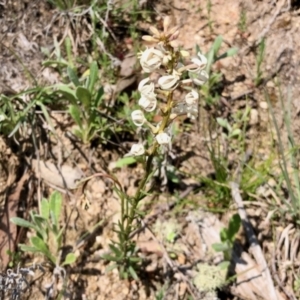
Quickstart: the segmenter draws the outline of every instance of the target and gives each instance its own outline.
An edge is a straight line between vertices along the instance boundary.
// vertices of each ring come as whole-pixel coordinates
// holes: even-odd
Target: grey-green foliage
[[[17,217],[11,218],[11,222],[21,227],[27,228],[32,230],[34,234],[30,239],[30,245],[19,244],[20,249],[25,252],[40,253],[44,255],[55,265],[59,265],[63,266],[74,262],[76,258],[73,253],[69,253],[65,258],[63,262],[60,262],[59,252],[62,245],[62,235],[66,227],[60,225],[59,221],[60,219],[62,208],[62,196],[57,192],[55,192],[50,195],[49,200],[43,198],[40,204],[40,209],[39,213],[30,210],[30,217],[31,221],[28,221],[22,218]]]
[[[68,84],[61,84],[54,87],[55,93],[62,95],[62,97],[70,103],[68,111],[73,120],[77,126],[74,130],[74,134],[84,143],[89,143],[100,131],[104,131],[106,129],[107,119],[103,118],[98,110],[101,103],[104,92],[103,87],[95,87],[99,79],[98,74],[98,65],[94,60],[90,65],[90,66],[87,72],[84,73],[88,75],[78,78],[75,70],[69,66],[67,68],[67,72],[70,83]]]
[[[213,249],[218,252],[223,252],[225,260],[230,262],[231,258],[231,255],[235,239],[238,232],[241,224],[241,220],[239,214],[234,214],[229,221],[229,223],[228,228],[223,228],[220,233],[220,235],[221,243],[216,243],[212,245]]]

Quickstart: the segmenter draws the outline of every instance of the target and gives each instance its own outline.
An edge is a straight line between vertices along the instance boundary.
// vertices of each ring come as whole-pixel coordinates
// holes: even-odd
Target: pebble
[[[268,103],[265,101],[263,101],[259,103],[260,108],[264,109],[268,109]]]
[[[254,125],[258,124],[259,118],[257,109],[251,109],[250,112],[250,119],[249,123],[250,125]]]

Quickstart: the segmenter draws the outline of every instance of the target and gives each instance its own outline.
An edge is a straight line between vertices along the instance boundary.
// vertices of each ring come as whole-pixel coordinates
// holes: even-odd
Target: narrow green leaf
[[[120,159],[115,163],[115,167],[119,168],[129,165],[136,163],[137,160],[133,157],[125,157]]]
[[[78,106],[76,105],[70,105],[69,108],[69,112],[71,116],[78,126],[82,129],[81,112]]]
[[[214,52],[215,51],[211,50],[207,53],[206,58],[207,56],[207,63],[206,70],[209,75],[211,71],[211,67],[214,61]]]
[[[28,228],[35,229],[36,231],[36,226],[28,221],[18,217],[14,217],[10,219],[11,222],[18,226]]]
[[[229,219],[228,234],[228,239],[232,242],[234,242],[235,236],[238,232],[241,225],[241,220],[239,214],[234,214],[230,220]]]
[[[41,252],[46,256],[54,263],[55,263],[55,258],[53,256],[50,252],[48,247],[43,240],[36,236],[32,236],[30,240],[33,246]]]
[[[139,257],[129,257],[129,259],[130,261],[135,263],[140,262],[143,260]]]
[[[122,257],[123,254],[121,250],[114,245],[112,244],[110,244],[109,247],[114,253],[117,257]]]
[[[138,281],[138,277],[135,271],[132,266],[129,266],[128,270],[130,274],[134,280]]]
[[[91,106],[91,94],[88,89],[84,88],[85,87],[78,86],[76,90],[76,96],[78,100],[82,103],[87,111],[89,111]]]
[[[99,73],[97,62],[93,61],[90,66],[90,72],[89,77],[88,90],[89,90],[92,95],[93,93],[94,86],[98,78],[98,71]]]
[[[104,88],[102,87],[100,87],[97,92],[97,94],[95,100],[93,104],[95,108],[98,108],[99,107],[101,103],[102,97],[104,94]]]
[[[49,203],[47,199],[43,198],[41,202],[41,212],[40,212],[42,217],[47,220],[49,219]]]
[[[60,93],[66,97],[70,102],[76,104],[76,102],[77,100],[75,91],[71,89],[71,88],[66,85],[58,84],[60,85],[55,85],[54,88],[56,88],[56,93]]]
[[[76,87],[80,86],[80,83],[78,78],[74,70],[74,69],[69,66],[67,68],[67,73],[70,80]]]
[[[33,246],[29,246],[24,244],[20,244],[18,245],[21,251],[26,252],[31,252],[36,253],[41,251],[39,250],[35,247]]]
[[[238,48],[230,48],[230,49],[226,51],[226,52],[221,55],[217,57],[215,61],[217,61],[228,57],[235,56],[233,55],[237,54],[238,50]]]
[[[213,46],[212,46],[214,53],[214,57],[216,56],[220,49],[223,39],[221,35],[219,35],[215,40]]]
[[[75,262],[77,258],[76,257],[74,253],[68,253],[62,265],[62,266],[67,265],[69,265]]]
[[[120,262],[122,259],[118,257],[107,254],[103,254],[101,257],[106,260],[109,261]]]
[[[49,200],[49,204],[50,212],[52,212],[53,223],[58,227],[57,224],[60,216],[62,205],[62,197],[60,193],[56,191],[54,191],[51,195]]]

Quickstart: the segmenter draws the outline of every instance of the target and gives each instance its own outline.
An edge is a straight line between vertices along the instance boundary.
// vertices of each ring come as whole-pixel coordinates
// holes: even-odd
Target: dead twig
[[[244,229],[245,233],[250,245],[250,249],[249,250],[253,256],[257,263],[260,268],[262,277],[265,279],[266,285],[267,291],[266,289],[267,297],[264,299],[272,299],[276,300],[278,299],[272,278],[268,266],[261,248],[257,239],[254,232],[244,207],[243,201],[241,197],[238,184],[234,182],[230,182],[231,191],[232,197],[235,202],[237,206],[238,210]]]

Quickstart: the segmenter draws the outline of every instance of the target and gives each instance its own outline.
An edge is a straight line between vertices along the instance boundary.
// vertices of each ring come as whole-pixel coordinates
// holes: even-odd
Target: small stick
[[[238,184],[234,182],[230,182],[231,191],[232,197],[235,202],[237,206],[239,215],[241,219],[244,229],[245,233],[250,245],[250,249],[249,250],[252,254],[256,261],[259,267],[260,265],[262,278],[264,278],[267,284],[268,292],[268,297],[265,299],[272,299],[276,300],[278,299],[272,278],[266,261],[261,248],[253,230],[252,226],[247,216],[244,206],[243,201],[241,197]]]

